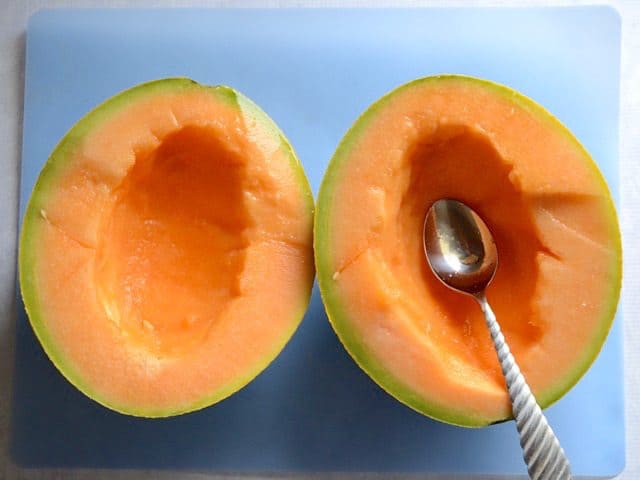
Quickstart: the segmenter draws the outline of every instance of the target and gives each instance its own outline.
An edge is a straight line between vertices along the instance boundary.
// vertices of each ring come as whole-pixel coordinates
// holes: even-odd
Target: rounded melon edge
[[[177,91],[195,88],[208,90],[223,101],[231,102],[245,115],[249,114],[277,139],[282,150],[286,153],[298,181],[305,207],[312,219],[315,206],[311,189],[302,165],[290,143],[272,119],[250,99],[231,87],[223,85],[207,86],[185,77],[173,77],[146,82],[117,93],[95,107],[70,128],[53,150],[43,167],[35,183],[25,209],[18,245],[18,283],[25,311],[33,331],[47,356],[62,376],[86,396],[109,409],[123,414],[147,418],[161,418],[179,415],[199,410],[220,402],[247,385],[270,365],[284,348],[300,325],[310,300],[313,283],[313,276],[300,303],[293,311],[291,328],[283,333],[264,360],[257,363],[243,375],[224,385],[215,391],[188,404],[156,409],[122,404],[104,398],[89,385],[71,362],[67,360],[51,337],[43,320],[46,316],[33,286],[35,258],[38,240],[39,202],[45,197],[65,163],[64,159],[87,134],[121,109],[139,98],[167,91]]]
[[[348,309],[341,301],[337,292],[331,285],[333,273],[330,262],[331,243],[330,232],[331,202],[334,197],[333,190],[340,177],[340,170],[347,161],[351,147],[380,109],[399,92],[424,83],[450,81],[466,82],[474,86],[487,89],[516,103],[548,124],[575,145],[597,178],[606,201],[611,222],[615,225],[616,263],[612,269],[617,281],[611,288],[612,293],[599,323],[601,329],[595,333],[592,347],[585,350],[572,370],[564,377],[549,386],[536,396],[541,408],[547,408],[564,396],[588,371],[603,347],[614,320],[620,295],[622,279],[622,248],[619,224],[614,202],[603,174],[586,149],[560,120],[534,100],[511,88],[492,81],[459,74],[441,74],[416,79],[391,90],[368,107],[355,121],[340,142],[328,166],[321,184],[316,203],[316,212],[314,224],[314,252],[319,288],[329,321],[340,342],[358,365],[379,387],[408,407],[430,418],[457,426],[476,428],[511,420],[512,415],[502,418],[488,418],[453,409],[434,400],[423,398],[389,371],[362,343],[349,327]]]

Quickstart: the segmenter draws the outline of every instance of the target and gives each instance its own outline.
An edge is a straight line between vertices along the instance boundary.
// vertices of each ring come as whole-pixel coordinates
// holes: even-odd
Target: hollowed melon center
[[[537,322],[539,315],[534,310],[533,300],[539,271],[537,254],[551,254],[539,239],[531,209],[514,174],[512,164],[501,155],[485,132],[476,127],[444,124],[424,136],[409,149],[405,159],[410,169],[409,180],[398,215],[400,235],[409,260],[417,266],[410,280],[418,286],[418,295],[435,300],[441,311],[441,321],[427,326],[430,336],[437,338],[437,343],[446,347],[443,351],[491,375],[500,386],[503,382],[486,327],[478,306],[472,298],[453,291],[441,283],[430,270],[425,260],[421,238],[425,214],[433,202],[441,198],[453,198],[469,204],[487,223],[497,244],[499,255],[499,264],[496,276],[488,290],[488,297],[508,341],[520,352],[535,344],[545,332],[545,325]]]
[[[117,190],[113,208],[103,221],[102,233],[98,247],[95,276],[101,302],[107,315],[129,340],[161,356],[182,354],[204,340],[209,329],[229,303],[240,294],[239,283],[244,267],[247,240],[245,232],[251,221],[243,199],[243,182],[245,178],[245,162],[240,153],[229,149],[212,128],[187,126],[166,136],[155,150],[137,152],[135,163]]]

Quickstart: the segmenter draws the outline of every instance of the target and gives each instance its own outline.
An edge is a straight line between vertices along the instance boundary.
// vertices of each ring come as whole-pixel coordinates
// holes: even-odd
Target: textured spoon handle
[[[475,296],[483,311],[501,366],[511,400],[513,413],[520,436],[520,442],[530,478],[534,480],[568,480],[572,479],[569,462],[557,438],[548,423],[537,402],[525,380],[505,340],[495,316],[488,303],[485,294]]]

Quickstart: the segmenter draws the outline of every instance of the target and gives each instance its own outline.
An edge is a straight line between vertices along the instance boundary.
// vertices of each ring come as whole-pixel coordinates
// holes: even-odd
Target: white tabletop
[[[307,6],[388,6],[400,4],[404,6],[457,5],[577,5],[594,3],[582,1],[484,1],[480,0],[440,1],[414,1],[392,2],[320,0],[221,1],[139,0],[0,0],[0,226],[0,343],[0,479],[46,479],[50,478],[87,479],[119,478],[124,480],[141,478],[228,479],[236,476],[195,473],[132,471],[115,472],[83,470],[66,471],[33,469],[23,470],[13,464],[8,455],[11,391],[11,381],[16,313],[15,289],[16,267],[17,212],[21,146],[25,42],[26,22],[31,14],[43,7],[98,6],[233,6],[250,7]],[[638,322],[640,315],[640,256],[632,255],[640,246],[640,128],[640,0],[620,0],[607,2],[617,8],[622,18],[621,120],[620,124],[621,204],[620,212],[624,250],[624,275],[622,305],[624,334],[626,433],[626,469],[619,479],[640,480],[640,326]],[[287,476],[293,478],[366,478],[362,475],[335,475]],[[437,476],[430,479],[465,478]],[[241,476],[247,480],[266,477]]]

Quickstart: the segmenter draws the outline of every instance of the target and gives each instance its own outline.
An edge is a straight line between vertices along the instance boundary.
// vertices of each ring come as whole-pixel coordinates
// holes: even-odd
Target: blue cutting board
[[[311,9],[271,10],[51,10],[37,13],[28,24],[21,199],[21,215],[38,172],[57,141],[81,116],[114,93],[140,82],[167,76],[187,76],[207,84],[229,84],[259,103],[282,128],[298,152],[315,192],[331,155],[345,130],[370,103],[399,84],[424,75],[451,72],[480,76],[510,85],[539,101],[566,123],[597,159],[616,198],[618,190],[618,107],[620,19],[613,9],[601,7],[576,8],[339,10]],[[216,406],[182,417],[152,421],[117,415],[86,398],[65,381],[44,356],[22,310],[18,316],[12,427],[12,457],[22,466],[183,469],[249,472],[321,471],[446,472],[489,474],[525,473],[513,422],[475,431],[444,425],[420,416],[384,393],[350,360],[330,328],[316,290],[299,331],[276,361],[250,385]],[[609,477],[623,470],[624,458],[621,323],[618,317],[598,361],[575,388],[547,412],[578,474]]]

